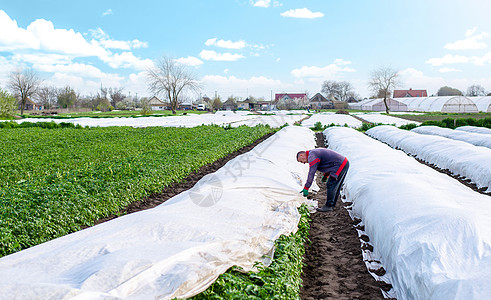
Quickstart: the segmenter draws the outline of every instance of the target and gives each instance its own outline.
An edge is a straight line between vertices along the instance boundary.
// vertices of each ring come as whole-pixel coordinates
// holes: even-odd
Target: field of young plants
[[[95,220],[117,212],[132,202],[159,191],[172,182],[178,181],[191,172],[253,142],[260,137],[272,131],[268,126],[240,127],[226,130],[218,126],[200,126],[192,128],[171,128],[155,127],[138,129],[126,127],[92,128],[70,128],[54,129],[32,128],[1,129],[0,168],[0,257],[78,230],[82,227],[92,225]]]

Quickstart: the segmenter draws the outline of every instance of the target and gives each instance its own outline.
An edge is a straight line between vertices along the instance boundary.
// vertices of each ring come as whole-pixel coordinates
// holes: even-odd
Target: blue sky
[[[105,87],[123,87],[126,94],[150,96],[145,83],[144,71],[165,54],[188,66],[202,84],[201,94],[212,96],[216,93],[225,98],[231,95],[242,97],[252,96],[270,98],[271,93],[308,91],[312,95],[320,91],[323,80],[345,80],[351,82],[361,97],[371,96],[366,84],[371,71],[380,66],[389,66],[399,71],[402,84],[400,88],[427,89],[429,94],[435,94],[440,86],[448,85],[465,91],[471,84],[480,84],[491,93],[491,1],[483,0],[426,0],[403,1],[377,0],[256,0],[200,1],[194,0],[168,1],[79,1],[10,1],[0,0],[0,87],[5,88],[9,72],[20,67],[32,67],[41,75],[46,85],[62,86],[69,85],[82,94],[95,93],[102,83]]]

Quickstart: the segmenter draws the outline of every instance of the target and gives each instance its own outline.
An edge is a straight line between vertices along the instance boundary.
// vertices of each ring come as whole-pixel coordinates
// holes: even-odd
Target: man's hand
[[[327,183],[328,175],[326,177],[326,174],[324,174],[321,180],[321,182],[325,183],[326,181]]]
[[[304,188],[300,193],[302,193],[304,197],[307,197],[308,195],[308,190]]]

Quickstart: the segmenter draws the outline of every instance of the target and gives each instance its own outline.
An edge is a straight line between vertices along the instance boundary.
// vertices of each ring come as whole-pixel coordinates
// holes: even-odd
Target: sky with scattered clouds
[[[425,0],[402,1],[378,0],[229,0],[131,1],[93,1],[26,0],[26,1],[0,1],[0,87],[5,89],[10,72],[20,68],[32,68],[40,74],[45,84],[60,87],[69,85],[82,94],[95,93],[100,86],[124,88],[125,94],[150,96],[145,81],[145,71],[163,56],[172,57],[179,63],[187,66],[202,83],[201,95],[228,97],[232,95],[244,98],[251,95],[268,99],[275,93],[308,91],[312,95],[320,91],[322,82],[326,80],[350,81],[361,98],[371,96],[367,84],[371,71],[382,66],[389,66],[401,72],[401,89],[427,89],[429,94],[436,94],[439,87],[447,85],[465,91],[469,85],[479,84],[491,93],[491,1],[485,0]],[[200,94],[192,94],[190,98],[197,98]]]

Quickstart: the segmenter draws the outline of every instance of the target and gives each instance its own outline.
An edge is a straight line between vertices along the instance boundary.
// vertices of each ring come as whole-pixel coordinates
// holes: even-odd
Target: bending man
[[[332,150],[324,148],[318,148],[307,151],[301,151],[297,153],[297,161],[303,163],[309,163],[310,168],[306,182],[302,191],[303,196],[307,197],[309,189],[312,183],[315,174],[317,170],[324,173],[322,180],[322,182],[326,182],[327,198],[325,205],[316,210],[320,212],[328,212],[333,210],[340,193],[340,190],[349,167],[349,163],[347,158]]]

